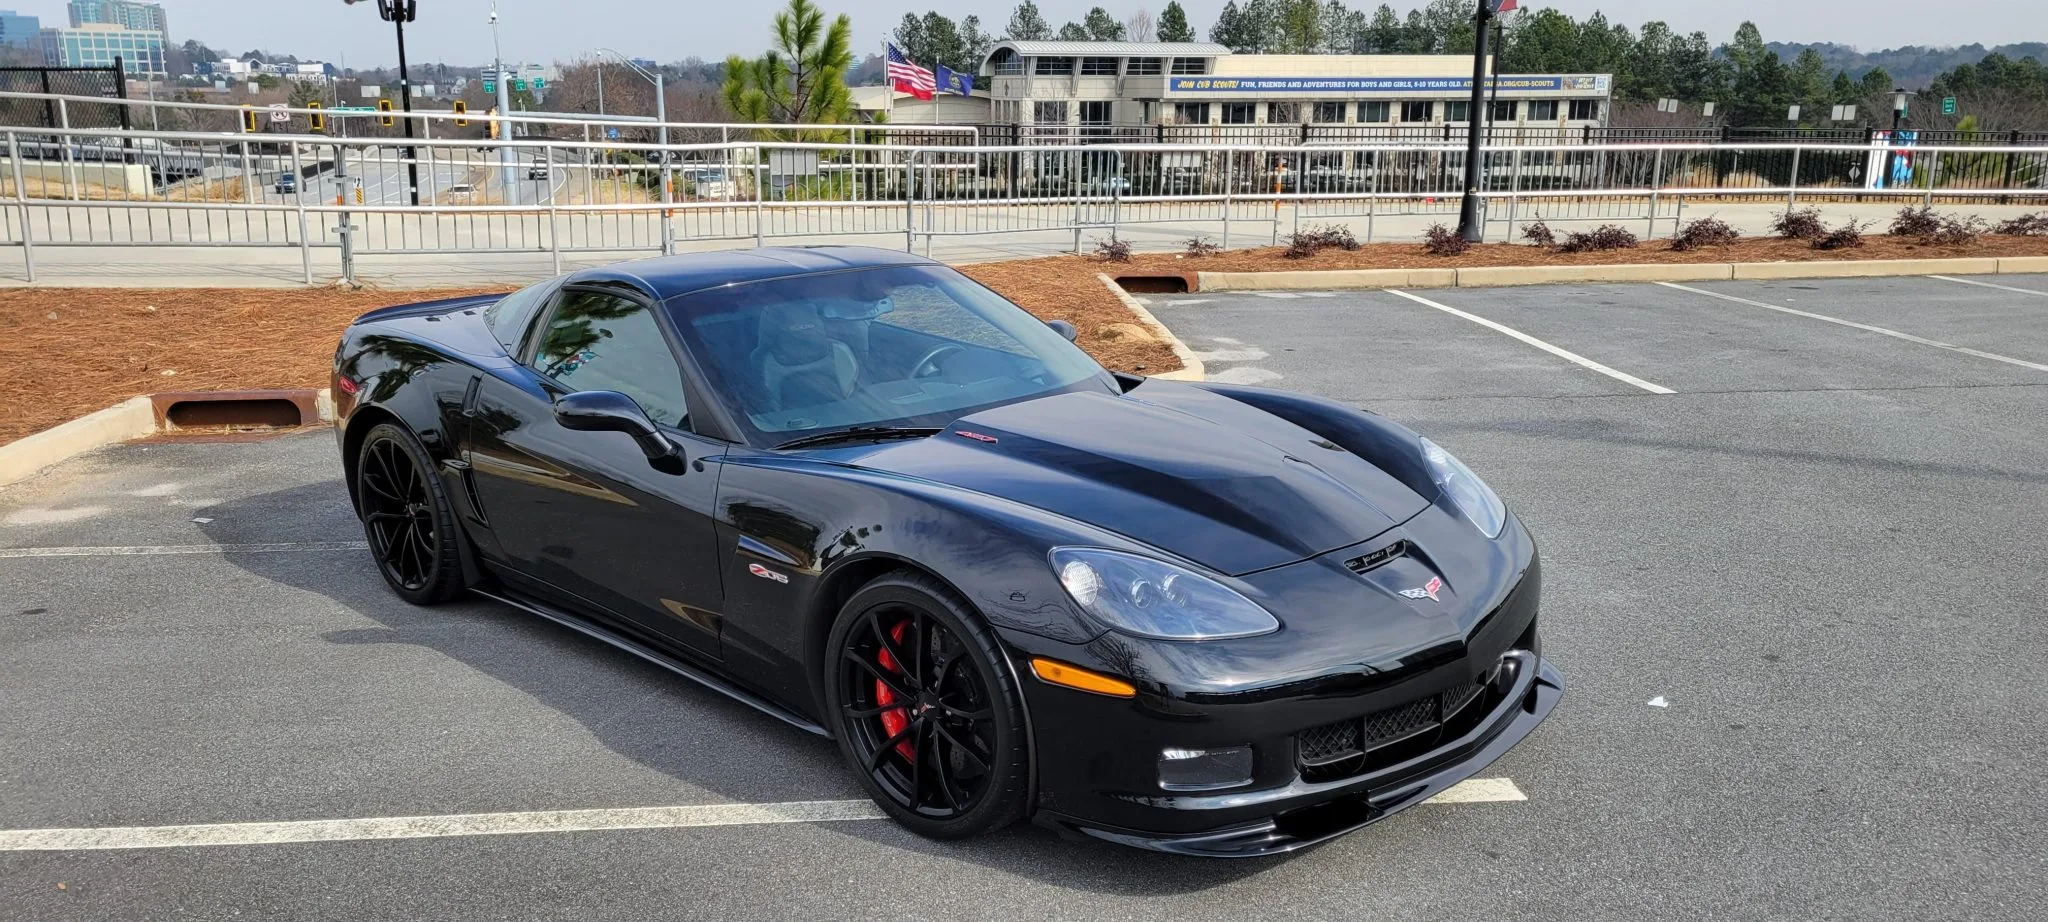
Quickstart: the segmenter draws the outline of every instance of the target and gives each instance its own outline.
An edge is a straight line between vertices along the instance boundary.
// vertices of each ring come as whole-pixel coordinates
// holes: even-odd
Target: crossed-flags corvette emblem
[[[1443,584],[1440,577],[1432,577],[1427,584],[1421,587],[1400,590],[1399,594],[1410,599],[1419,600],[1426,598],[1432,601],[1440,601],[1438,594]]]

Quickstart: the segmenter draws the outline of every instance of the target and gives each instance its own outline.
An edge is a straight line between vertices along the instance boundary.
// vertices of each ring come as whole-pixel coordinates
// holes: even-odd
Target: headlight
[[[1143,556],[1102,549],[1056,548],[1050,554],[1050,562],[1067,592],[1083,610],[1108,627],[1135,636],[1166,640],[1210,640],[1252,636],[1278,630],[1279,622],[1260,606],[1220,583],[1185,568]]]
[[[1503,502],[1490,487],[1458,459],[1427,438],[1420,440],[1433,479],[1440,489],[1465,516],[1489,538],[1497,538],[1504,528],[1506,511]]]

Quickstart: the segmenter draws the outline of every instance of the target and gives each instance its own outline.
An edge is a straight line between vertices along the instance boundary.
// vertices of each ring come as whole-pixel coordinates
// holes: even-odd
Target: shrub
[[[1305,259],[1315,255],[1323,248],[1320,236],[1312,232],[1297,232],[1286,237],[1286,248],[1281,255],[1288,259]]]
[[[1322,227],[1316,231],[1324,247],[1332,247],[1346,251],[1357,251],[1361,246],[1347,225],[1331,225]]]
[[[1818,209],[1810,207],[1805,209],[1788,210],[1775,217],[1770,226],[1773,232],[1786,239],[1816,240],[1828,232],[1820,218]]]
[[[1439,223],[1428,228],[1425,233],[1425,249],[1431,254],[1441,256],[1457,256],[1470,250],[1470,244],[1456,230]]]
[[[2048,235],[2048,211],[2020,216],[2001,222],[1993,228],[1992,233],[2000,235],[2031,236],[2041,236]]]
[[[1923,206],[1918,209],[1908,206],[1901,209],[1889,225],[1888,232],[1892,236],[1930,237],[1940,230],[1944,219],[1935,213],[1930,207]]]
[[[1569,253],[1634,248],[1639,245],[1639,240],[1633,233],[1616,225],[1603,225],[1589,232],[1571,232],[1559,247],[1560,252]]]
[[[1851,219],[1835,229],[1826,231],[1812,238],[1811,245],[1814,249],[1829,250],[1855,248],[1863,245],[1863,231],[1867,225]]]
[[[1952,215],[1943,217],[1933,231],[1922,236],[1923,242],[1938,246],[1961,246],[1975,243],[1987,228],[1987,223],[1980,217],[1973,215],[1959,217]]]
[[[1522,237],[1532,245],[1545,248],[1554,247],[1557,242],[1554,234],[1547,224],[1539,220],[1523,226],[1521,230]]]
[[[1105,239],[1098,239],[1095,249],[1095,257],[1103,261],[1127,263],[1131,261],[1132,249],[1131,245],[1128,241],[1124,241],[1113,234]]]
[[[1739,239],[1740,234],[1727,223],[1712,216],[1688,222],[1672,238],[1671,249],[1678,251],[1690,251],[1709,246],[1727,246]]]
[[[1184,241],[1185,256],[1199,258],[1211,256],[1221,251],[1221,247],[1207,238],[1199,235]]]

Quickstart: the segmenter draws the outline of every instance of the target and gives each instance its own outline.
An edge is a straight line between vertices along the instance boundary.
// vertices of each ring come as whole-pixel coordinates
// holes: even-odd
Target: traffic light
[[[313,110],[309,115],[310,131],[318,133],[324,133],[325,127],[325,117],[322,104],[317,101],[307,103],[307,108]]]
[[[387,99],[379,99],[377,109],[384,114],[379,117],[380,125],[384,127],[392,127],[395,123],[395,118],[390,114],[393,108],[391,101]]]
[[[501,131],[501,122],[497,119],[498,111],[496,107],[492,107],[486,111],[491,120],[488,125],[488,137],[493,140],[499,139]]]
[[[458,127],[467,127],[470,123],[466,116],[468,110],[466,101],[462,100],[455,100],[452,105],[456,117],[453,123]]]
[[[242,116],[243,133],[258,133],[258,114],[254,107],[244,106]]]

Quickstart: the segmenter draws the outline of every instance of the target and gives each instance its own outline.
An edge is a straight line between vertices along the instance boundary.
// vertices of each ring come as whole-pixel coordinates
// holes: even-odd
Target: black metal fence
[[[0,99],[0,124],[19,126],[90,128],[131,128],[130,111],[120,101],[127,100],[126,81],[121,58],[116,57],[111,67],[0,67],[0,91],[99,97],[110,100],[108,104],[78,103],[61,104],[54,100]]]

